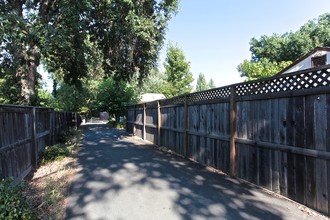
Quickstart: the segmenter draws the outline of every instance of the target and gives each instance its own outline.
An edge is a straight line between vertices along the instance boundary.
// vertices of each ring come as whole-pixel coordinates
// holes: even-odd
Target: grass
[[[79,146],[79,142],[82,136],[81,131],[70,131],[62,133],[59,137],[60,143],[46,148],[45,152],[43,153],[40,165],[26,185],[24,189],[24,193],[32,209],[35,219],[53,219],[57,220],[64,219],[66,203],[66,199],[71,181],[77,170],[75,154],[77,153]]]

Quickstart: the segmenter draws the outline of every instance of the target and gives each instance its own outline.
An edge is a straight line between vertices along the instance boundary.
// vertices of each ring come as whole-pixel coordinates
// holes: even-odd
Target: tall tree
[[[170,44],[167,52],[167,56],[164,64],[167,83],[166,88],[164,91],[166,97],[171,97],[189,93],[191,92],[193,88],[191,84],[194,81],[193,76],[190,70],[190,63],[186,59],[182,49],[172,44]]]
[[[317,46],[330,46],[330,12],[322,15],[317,19],[308,22],[295,32],[289,32],[281,35],[277,34],[274,34],[270,36],[264,35],[258,39],[252,38],[250,42],[250,49],[252,57],[250,61],[245,60],[237,68],[242,77],[247,77],[248,80],[258,79],[271,76],[275,74],[301,56],[307,53]]]
[[[213,79],[211,78],[208,84],[208,88],[211,89],[216,88],[216,86]]]
[[[161,71],[156,68],[152,70],[148,77],[143,80],[143,85],[138,85],[138,82],[136,82],[136,87],[137,92],[141,94],[146,93],[163,93],[164,91],[164,86],[167,82],[166,80],[166,76],[165,72]]]
[[[111,78],[108,78],[97,86],[96,98],[94,102],[95,108],[99,111],[106,111],[115,116],[117,122],[119,121],[119,117],[125,115],[126,111],[126,106],[129,104],[133,104],[137,102],[137,95],[132,87],[127,83],[123,81],[118,82]]]
[[[22,104],[37,104],[37,94],[36,90],[38,78],[37,67],[42,60],[48,71],[53,73],[56,78],[69,85],[82,86],[81,80],[88,75],[89,68],[88,66],[92,59],[90,45],[94,45],[102,54],[102,67],[108,76],[113,76],[118,80],[130,81],[136,74],[141,82],[156,64],[158,54],[162,45],[168,21],[177,10],[178,0],[154,0],[150,1],[140,0],[102,0],[98,1],[90,0],[57,0],[53,1],[47,0],[1,0],[0,5],[0,41],[1,52],[0,63],[11,62],[7,67],[11,70],[4,73],[11,75],[14,71],[20,86],[20,99]]]
[[[142,0],[113,0],[111,1],[92,1],[91,8],[88,14],[92,23],[90,21],[91,39],[98,42],[98,47],[103,51],[103,66],[106,73],[118,80],[131,81],[136,74],[141,83],[144,77],[145,78],[156,65],[158,54],[163,44],[167,23],[171,17],[177,10],[178,0],[163,0],[159,1],[153,0],[148,1]]]
[[[197,93],[199,91],[203,91],[209,89],[208,85],[206,81],[205,75],[202,73],[200,73],[197,79],[196,85],[196,89]]]

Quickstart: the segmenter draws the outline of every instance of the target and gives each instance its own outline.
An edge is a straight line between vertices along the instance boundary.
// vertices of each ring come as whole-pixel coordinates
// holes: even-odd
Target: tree
[[[136,89],[135,89],[139,94],[148,93],[163,93],[164,91],[164,85],[167,83],[166,78],[165,72],[161,71],[156,68],[151,71],[151,72],[148,76],[148,77],[143,80],[143,84],[141,85],[138,84],[138,81],[135,81],[136,87]]]
[[[241,72],[241,77],[247,77],[247,81],[253,80],[270,77],[277,73],[292,63],[291,61],[283,61],[278,63],[276,62],[272,62],[267,59],[263,59],[258,62],[251,62],[247,60],[244,60],[243,63],[238,66],[238,71]]]
[[[96,94],[96,98],[94,102],[94,108],[101,112],[106,111],[115,116],[117,122],[120,116],[124,116],[126,113],[126,105],[131,104],[135,104],[137,101],[137,94],[135,94],[134,89],[127,83],[123,81],[119,82],[111,78],[109,78],[99,84],[97,88]]]
[[[208,84],[208,88],[211,89],[216,88],[215,84],[213,79],[211,78]]]
[[[80,112],[82,108],[82,107],[86,106],[87,99],[89,95],[89,91],[87,89],[83,88],[77,88],[75,85],[61,84],[57,92],[57,96],[56,96],[55,100],[52,101],[52,107],[56,109],[56,110],[65,111]]]
[[[197,79],[196,88],[197,93],[199,91],[203,91],[209,89],[209,88],[204,75],[203,73],[200,73]]]
[[[6,75],[14,72],[20,85],[20,102],[27,105],[32,104],[37,104],[37,86],[39,75],[36,70],[41,61],[49,72],[53,74],[56,79],[68,85],[73,85],[77,88],[83,86],[82,82],[88,74],[90,64],[95,58],[90,54],[97,49],[102,55],[102,67],[107,76],[114,76],[116,80],[130,81],[136,74],[141,82],[156,64],[158,54],[163,42],[167,24],[172,15],[177,10],[178,0],[155,0],[151,1],[139,0],[102,0],[98,1],[90,0],[63,0],[59,1],[41,0],[1,0],[0,5],[0,35],[1,39],[0,46],[0,63],[6,62],[10,64],[6,66]]]
[[[196,86],[196,90],[197,92],[206,90],[216,88],[215,84],[212,78],[210,79],[209,83],[206,83],[206,79],[204,74],[202,73],[200,73],[197,79]]]
[[[178,0],[153,0],[149,1],[141,0],[114,0],[112,1],[92,1],[88,16],[91,22],[89,27],[92,41],[96,41],[99,48],[103,54],[103,67],[108,76],[112,76],[117,80],[131,81],[137,75],[140,82],[145,78],[156,65],[159,51],[162,47],[167,24],[173,13],[177,12]]]
[[[275,74],[290,64],[301,56],[307,53],[317,46],[323,46],[325,47],[330,46],[330,12],[322,15],[316,20],[309,21],[296,32],[291,32],[280,35],[278,34],[274,34],[270,36],[264,35],[258,39],[252,38],[250,42],[250,49],[252,56],[250,61],[245,60],[237,68],[242,77],[247,77],[248,80],[258,79],[271,76]]]
[[[176,46],[171,43],[167,51],[167,56],[164,64],[167,84],[165,85],[164,94],[167,97],[171,97],[189,93],[193,90],[191,84],[194,81],[192,73],[190,71],[190,64],[185,58],[184,54],[182,50]]]

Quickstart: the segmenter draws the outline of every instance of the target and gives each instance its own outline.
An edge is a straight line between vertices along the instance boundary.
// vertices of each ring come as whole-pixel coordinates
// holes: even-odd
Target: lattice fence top
[[[160,105],[164,106],[167,105],[179,105],[184,103],[185,101],[185,96],[176,96],[178,97],[174,97],[169,99],[164,99],[160,100]]]
[[[264,94],[269,94],[283,92],[293,91],[298,90],[302,90],[320,87],[330,86],[330,65],[327,68],[303,71],[292,74],[284,74],[280,76],[274,78],[266,79],[262,81],[254,81],[235,85],[236,95],[239,96],[253,95]]]
[[[192,93],[188,95],[187,96],[187,101],[188,103],[197,102],[208,101],[217,99],[228,98],[230,97],[230,87],[223,87],[214,89],[210,90],[207,90],[202,92]]]
[[[328,87],[330,86],[330,65],[321,67],[287,74],[277,75],[277,76],[261,80],[246,82],[218,88],[179,96],[168,99],[159,100],[161,106],[176,105],[182,105],[185,101],[188,103],[198,103],[210,101],[215,100],[228,99],[231,95],[231,88],[234,87],[236,96],[241,97],[255,95],[259,95],[280,93],[287,92],[317,88]],[[146,105],[155,106],[157,105],[157,100]],[[137,105],[134,107],[140,106],[144,107],[142,105]]]

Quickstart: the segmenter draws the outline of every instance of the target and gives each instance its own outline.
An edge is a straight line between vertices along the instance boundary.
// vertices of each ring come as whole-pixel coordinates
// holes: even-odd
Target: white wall
[[[306,69],[311,68],[311,58],[317,56],[321,56],[325,54],[326,54],[327,58],[326,64],[330,64],[330,51],[318,51],[313,54],[309,56],[292,67],[284,72],[283,73],[283,74],[297,71]]]

